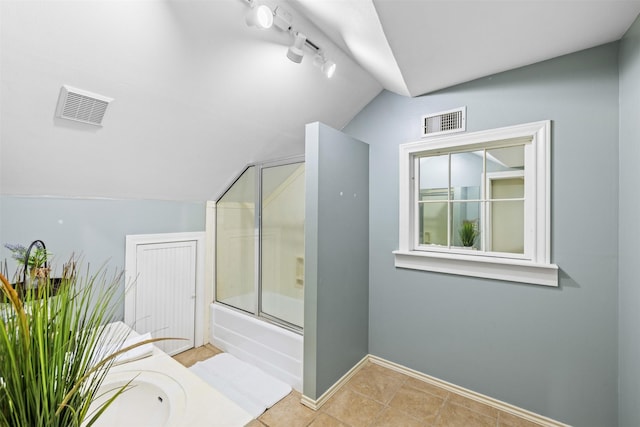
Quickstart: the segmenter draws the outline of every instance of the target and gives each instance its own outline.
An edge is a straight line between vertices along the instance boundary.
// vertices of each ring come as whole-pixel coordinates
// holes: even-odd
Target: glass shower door
[[[304,283],[304,260],[305,174],[304,163],[294,163],[262,168],[261,193],[261,240],[260,284],[261,296],[260,315],[284,322],[298,328],[303,329]]]
[[[256,196],[255,166],[250,166],[245,171],[217,202],[216,211],[216,300],[251,313],[255,313],[257,308],[255,287],[256,243],[257,238],[256,231],[255,206]]]

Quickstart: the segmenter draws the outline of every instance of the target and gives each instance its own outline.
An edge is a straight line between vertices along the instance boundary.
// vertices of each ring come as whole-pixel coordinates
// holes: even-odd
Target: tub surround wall
[[[369,149],[368,145],[320,123],[313,123],[306,126],[305,254],[304,357],[304,395],[313,401],[324,393],[368,353],[369,254],[367,249],[369,245]]]
[[[417,98],[405,98],[385,91],[360,112],[343,131],[370,144],[371,191],[370,196],[370,266],[369,349],[372,354],[469,389],[573,425],[594,426],[617,425],[617,356],[618,132],[618,45],[614,43],[474,81]],[[395,268],[392,251],[398,248],[398,144],[420,139],[420,116],[462,106],[467,106],[467,132],[552,119],[552,261],[560,267],[559,289]]]
[[[640,230],[637,225],[640,214],[640,202],[637,196],[640,179],[640,170],[637,163],[640,158],[640,53],[640,19],[639,17],[620,43],[620,60],[619,64],[620,74],[620,146],[619,257],[619,332],[620,352],[619,357],[620,401],[620,426],[629,427],[640,425],[640,407],[637,400],[640,395],[640,338],[638,334],[638,326],[640,322],[640,289],[638,285],[638,252],[637,243],[640,239]]]
[[[298,325],[303,323],[304,313],[304,300],[302,299],[291,297],[278,293],[263,291],[261,295],[264,306],[268,306],[273,308],[272,312],[268,313],[279,319],[286,318],[293,320],[294,325]],[[249,294],[239,295],[228,298],[222,301],[216,301],[235,308],[246,307],[255,301],[255,295],[251,293]]]

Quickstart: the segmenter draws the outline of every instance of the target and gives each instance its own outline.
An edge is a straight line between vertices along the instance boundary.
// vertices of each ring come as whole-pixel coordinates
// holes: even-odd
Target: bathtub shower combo
[[[254,164],[247,167],[215,204],[215,301],[211,306],[211,342],[221,349],[257,366],[300,391],[302,387],[303,329],[304,325],[304,267],[305,167],[302,157],[278,162]]]

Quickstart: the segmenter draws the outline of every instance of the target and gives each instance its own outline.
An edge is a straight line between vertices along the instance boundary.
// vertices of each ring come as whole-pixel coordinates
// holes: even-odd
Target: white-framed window
[[[438,272],[552,286],[558,286],[558,267],[550,262],[550,120],[502,128],[417,141],[400,145],[399,232],[399,249],[394,251],[396,267]]]

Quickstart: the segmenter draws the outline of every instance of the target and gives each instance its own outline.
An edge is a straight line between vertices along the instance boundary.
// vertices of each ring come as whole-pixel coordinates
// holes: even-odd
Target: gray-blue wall
[[[124,270],[125,254],[125,235],[130,234],[147,234],[177,232],[205,231],[205,204],[201,202],[185,202],[138,200],[90,199],[70,198],[0,196],[0,260],[8,259],[9,273],[15,272],[15,264],[10,261],[11,253],[4,247],[5,243],[28,245],[34,240],[39,239],[44,241],[49,251],[53,253],[55,264],[60,265],[73,253],[81,256],[85,263],[89,263],[93,272],[105,263],[113,272]]]
[[[367,250],[369,234],[369,149],[368,145],[318,122],[306,126],[305,205],[305,306],[304,369],[303,385],[305,396],[316,400],[368,353],[368,323],[369,255]]]
[[[640,426],[640,407],[638,403],[640,396],[640,292],[638,245],[640,241],[640,228],[638,224],[640,217],[640,200],[638,188],[640,181],[640,20],[639,17],[620,43],[620,161],[619,246],[619,338],[620,345],[619,366],[620,390],[620,426],[631,427]]]
[[[618,44],[610,44],[471,82],[417,98],[406,98],[384,91],[343,130],[370,145],[370,353],[561,421],[580,426],[613,426],[617,424],[618,304],[617,282],[618,250]],[[420,139],[420,119],[423,114],[447,110],[466,105],[468,132],[548,119],[552,119],[552,261],[561,267],[559,289],[394,268],[393,250],[398,248],[398,144]]]

